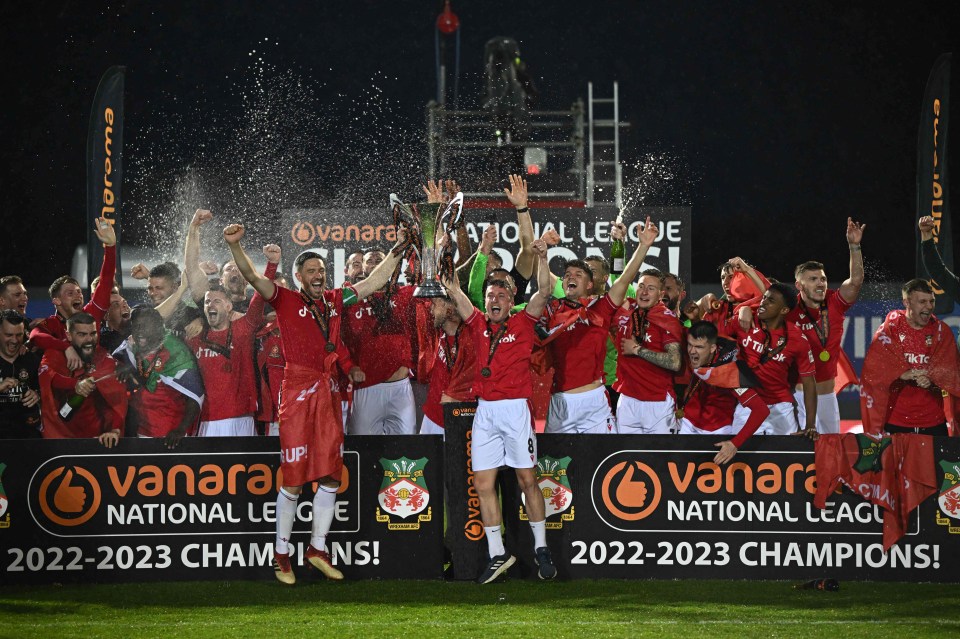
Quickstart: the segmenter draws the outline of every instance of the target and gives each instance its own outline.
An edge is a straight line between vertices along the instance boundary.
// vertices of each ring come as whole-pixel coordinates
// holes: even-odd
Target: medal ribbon
[[[506,332],[507,328],[506,322],[502,323],[495,336],[493,335],[493,331],[489,320],[487,320],[487,325],[488,333],[491,337],[491,340],[488,359],[486,366],[489,370],[490,366],[495,353],[499,345],[501,339]]]
[[[319,304],[308,296],[301,290],[300,295],[303,301],[306,305],[323,336],[325,341],[329,344],[329,315],[330,309],[325,299],[321,297],[323,304],[323,312],[318,308]]]
[[[787,344],[787,330],[784,331],[784,335],[782,339],[775,348],[771,349],[770,345],[772,337],[769,331],[761,325],[761,329],[764,335],[764,351],[761,355],[760,360],[760,364],[765,364],[772,357],[776,356],[784,350]]]
[[[632,336],[642,345],[644,344],[648,323],[646,319],[647,315],[647,311],[645,310],[641,312],[638,306],[635,306],[631,314],[633,327],[632,328]]]
[[[229,322],[225,346],[209,340],[208,338],[209,332],[209,326],[205,327],[200,337],[201,341],[206,348],[228,359],[231,359],[232,333],[232,326],[233,322]]]
[[[820,311],[818,320],[812,323],[819,340],[825,350],[827,339],[828,341],[830,328],[827,304],[825,302],[820,304],[819,311]]]
[[[463,322],[458,327],[454,339],[454,344],[452,348],[448,348],[448,336],[446,334],[440,342],[441,349],[443,350],[448,371],[451,371],[456,361],[457,356],[459,352],[459,339],[461,331],[463,327]]]

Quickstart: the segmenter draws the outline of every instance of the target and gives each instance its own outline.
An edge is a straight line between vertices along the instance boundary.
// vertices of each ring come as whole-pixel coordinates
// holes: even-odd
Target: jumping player
[[[400,243],[362,282],[330,290],[325,288],[326,266],[317,253],[303,252],[295,261],[295,275],[302,288],[299,293],[275,285],[273,281],[257,273],[240,244],[245,232],[243,225],[232,224],[223,229],[224,238],[242,275],[275,309],[287,364],[281,390],[280,421],[281,465],[283,484],[277,496],[276,517],[277,533],[274,554],[275,577],[284,584],[294,584],[296,580],[289,557],[289,541],[296,516],[296,507],[303,484],[318,480],[319,487],[313,501],[312,536],[304,560],[330,579],[341,580],[344,576],[333,564],[325,548],[325,540],[332,524],[343,465],[342,453],[343,431],[339,403],[331,395],[331,381],[339,354],[341,320],[345,308],[364,298],[385,284],[399,260]]]

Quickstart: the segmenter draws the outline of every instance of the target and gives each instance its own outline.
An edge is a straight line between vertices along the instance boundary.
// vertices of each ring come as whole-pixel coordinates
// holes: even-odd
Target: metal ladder
[[[618,82],[613,82],[613,98],[598,98],[594,97],[593,82],[588,82],[588,142],[589,154],[587,170],[586,199],[586,206],[603,205],[612,205],[622,208],[622,169],[620,162],[619,128],[627,125],[619,121],[619,101]],[[604,110],[607,115],[610,109],[608,105],[612,105],[612,117],[598,119],[597,111]]]

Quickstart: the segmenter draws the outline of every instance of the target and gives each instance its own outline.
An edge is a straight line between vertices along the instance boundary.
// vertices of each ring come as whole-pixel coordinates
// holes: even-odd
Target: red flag
[[[821,509],[825,507],[827,497],[842,483],[860,496],[883,509],[883,545],[885,552],[904,535],[907,529],[909,514],[925,499],[937,490],[933,451],[933,437],[924,435],[904,434],[882,437],[872,435],[847,433],[821,435],[815,445],[815,460],[817,491],[814,498],[814,505]]]

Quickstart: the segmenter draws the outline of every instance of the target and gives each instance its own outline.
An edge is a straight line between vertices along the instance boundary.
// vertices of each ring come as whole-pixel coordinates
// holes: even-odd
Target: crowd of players
[[[850,272],[839,288],[829,290],[823,264],[811,260],[796,267],[791,284],[771,279],[737,256],[720,267],[722,294],[689,301],[679,276],[641,267],[659,229],[649,218],[639,226],[637,246],[618,274],[602,256],[568,261],[560,274],[551,273],[546,255],[561,239],[553,230],[535,239],[524,179],[511,175],[504,195],[516,209],[521,244],[513,269],[507,271],[495,250],[496,228],[488,226],[475,253],[463,226],[440,242],[460,248],[455,272],[442,280],[446,297],[414,298],[414,286],[397,284],[407,239],[400,229],[396,246],[350,254],[341,288],[329,289],[325,262],[316,251],[295,256],[292,283],[279,272],[280,247],[265,245],[266,270],[259,274],[241,245],[243,225],[228,224],[222,234],[234,258],[221,266],[201,261],[200,231],[214,216],[199,209],[188,224],[183,269],[172,263],[134,267],[132,277],[147,280],[149,301],[131,308],[115,285],[115,233],[105,219],[94,229],[104,246],[104,262],[86,303],[80,282],[65,275],[48,287],[56,314],[39,320],[28,320],[26,287],[17,275],[0,278],[0,437],[96,438],[110,448],[122,437],[161,437],[171,449],[185,436],[279,435],[284,483],[278,494],[275,574],[284,584],[296,582],[287,547],[302,485],[317,481],[311,542],[303,560],[333,579],[344,578],[324,550],[341,475],[343,435],[444,434],[444,403],[477,401],[471,460],[491,559],[479,581],[493,581],[516,561],[502,542],[496,480],[500,467],[513,468],[525,497],[540,578],[557,574],[545,540],[545,505],[536,483],[537,443],[530,405],[534,376],[553,372],[546,433],[723,434],[714,461],[726,464],[753,434],[816,436],[841,430],[836,393],[857,379],[840,345],[846,311],[857,301],[864,278],[861,242],[865,228],[848,218],[845,234]],[[948,435],[949,399],[960,397],[957,348],[949,329],[932,315],[934,292],[925,280],[912,280],[903,287],[903,309],[890,314],[868,352],[862,390],[872,409],[867,430]],[[957,296],[957,278],[944,267],[933,241],[934,221],[920,219],[925,263],[948,295]],[[442,205],[459,190],[454,182],[424,186],[428,202]],[[415,384],[426,390],[419,425]],[[613,223],[612,238],[625,240],[627,227]]]

